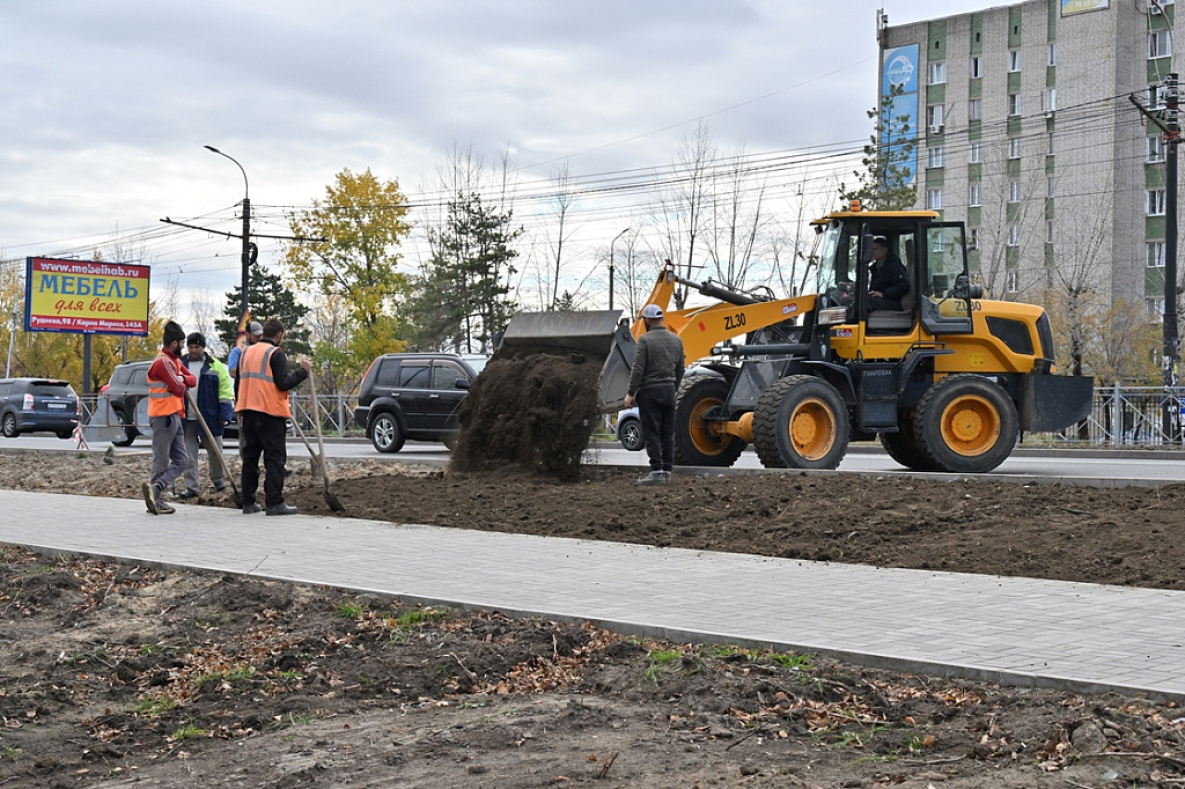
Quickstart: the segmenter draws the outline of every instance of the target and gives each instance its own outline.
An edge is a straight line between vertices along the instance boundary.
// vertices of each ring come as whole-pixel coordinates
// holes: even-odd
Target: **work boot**
[[[188,489],[177,496],[177,500],[186,501],[193,500],[199,498],[200,494],[198,490]]]
[[[244,504],[242,511],[244,515],[259,513],[262,509],[259,504],[255,502]]]
[[[146,505],[147,511],[152,514],[159,514],[158,509],[158,497],[157,492],[154,486],[151,482],[145,482],[142,486],[142,492]]]
[[[663,471],[652,471],[648,474],[637,481],[637,485],[661,485],[669,483],[669,478]]]
[[[156,500],[157,514],[171,514],[175,513],[175,508],[161,498],[159,492]]]
[[[297,508],[286,503],[282,503],[277,505],[267,507],[266,512],[267,516],[280,515],[292,515],[298,512]]]
[[[226,482],[215,482],[214,487],[215,491],[219,493],[224,492],[227,488]]]

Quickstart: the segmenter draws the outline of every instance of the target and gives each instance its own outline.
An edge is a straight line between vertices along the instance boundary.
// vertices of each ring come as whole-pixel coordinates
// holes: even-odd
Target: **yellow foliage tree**
[[[399,245],[412,229],[407,217],[410,207],[396,180],[381,181],[368,170],[356,174],[344,168],[326,190],[325,200],[314,200],[312,209],[291,214],[289,224],[295,237],[320,240],[291,242],[286,248],[285,261],[296,284],[344,302],[351,332],[345,356],[355,369],[360,369],[381,353],[399,351],[406,346],[398,308],[410,291],[409,278],[396,270],[400,260]]]

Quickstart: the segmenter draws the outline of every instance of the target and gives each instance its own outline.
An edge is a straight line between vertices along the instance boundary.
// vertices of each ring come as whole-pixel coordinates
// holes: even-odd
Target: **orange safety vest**
[[[270,366],[271,356],[277,350],[277,346],[264,342],[259,342],[242,351],[239,361],[239,391],[236,412],[255,411],[281,417],[290,417],[291,413],[287,391],[281,391],[276,385]]]
[[[148,381],[149,394],[148,409],[149,417],[167,416],[179,413],[183,413],[185,409],[184,398],[173,394],[169,391],[165,382],[154,380],[149,374]],[[175,359],[162,350],[158,355],[158,359],[163,358],[167,366],[174,368],[177,379],[181,377],[180,360]]]

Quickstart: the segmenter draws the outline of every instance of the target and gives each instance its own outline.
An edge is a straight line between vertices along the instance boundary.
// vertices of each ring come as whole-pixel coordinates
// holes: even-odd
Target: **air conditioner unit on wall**
[[[929,125],[929,132],[935,134],[943,132],[944,128],[942,124]]]
[[[1150,15],[1162,15],[1164,12],[1162,7],[1157,3],[1151,1],[1153,0],[1149,0],[1149,5],[1148,9]]]

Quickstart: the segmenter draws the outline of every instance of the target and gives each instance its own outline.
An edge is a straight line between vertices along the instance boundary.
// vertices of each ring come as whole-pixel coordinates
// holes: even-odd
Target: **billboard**
[[[1061,0],[1062,14],[1063,16],[1090,11],[1106,9],[1109,7],[1109,0]]]
[[[882,149],[893,165],[900,170],[906,185],[915,183],[917,168],[917,143],[920,133],[920,116],[918,70],[920,55],[920,45],[914,44],[887,50],[883,53],[882,69],[881,127],[880,131]]]
[[[38,258],[29,257],[26,263],[25,331],[39,331],[148,336],[150,266],[141,265]]]

